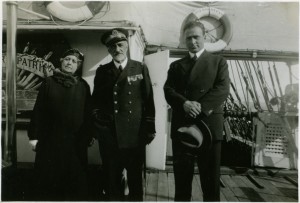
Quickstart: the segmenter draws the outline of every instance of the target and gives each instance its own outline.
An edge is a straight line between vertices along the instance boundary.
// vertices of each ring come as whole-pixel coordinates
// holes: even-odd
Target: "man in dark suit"
[[[184,27],[184,32],[186,45],[190,53],[185,57],[172,63],[168,72],[168,76],[164,86],[165,98],[172,108],[173,112],[172,117],[171,135],[173,151],[173,162],[175,181],[175,201],[191,201],[192,182],[193,178],[195,160],[197,161],[200,177],[204,201],[220,201],[220,182],[219,184],[220,170],[221,147],[223,124],[223,104],[229,93],[229,78],[228,67],[225,59],[220,56],[210,54],[204,48],[204,27],[201,22],[194,21],[187,23]],[[201,146],[199,151],[196,155],[189,153],[187,148],[181,143],[178,128],[196,123],[197,119],[201,119],[207,125],[211,132],[212,136],[212,143],[211,147],[207,149]]]
[[[93,115],[96,128],[97,126],[99,144],[106,181],[106,186],[105,191],[110,201],[123,201],[122,175],[124,167],[127,171],[129,194],[129,201],[143,201],[142,168],[144,160],[145,145],[150,143],[155,138],[155,109],[151,82],[146,65],[137,61],[131,60],[127,57],[128,48],[127,31],[122,29],[114,29],[105,33],[101,39],[102,43],[106,45],[110,54],[113,59],[109,64],[102,65],[97,69],[94,81],[94,88],[92,96],[93,100]]]

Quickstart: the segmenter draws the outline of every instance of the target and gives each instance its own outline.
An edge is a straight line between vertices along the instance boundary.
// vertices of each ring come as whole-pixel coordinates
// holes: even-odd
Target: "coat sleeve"
[[[97,110],[97,106],[96,103],[98,96],[99,98],[98,91],[98,86],[97,84],[100,79],[99,80],[100,76],[100,72],[99,74],[101,66],[97,68],[94,80],[94,87],[91,100],[91,107],[92,111],[93,111]]]
[[[229,92],[229,86],[230,82],[229,75],[228,66],[226,60],[222,57],[220,61],[218,64],[218,70],[217,75],[212,88],[202,97],[201,98],[201,102],[202,112],[207,116],[209,116],[216,108],[220,108],[220,106],[221,106],[228,96]]]
[[[92,106],[91,101],[92,103],[91,93],[89,85],[85,82],[86,94],[85,110],[85,115],[84,115],[86,119],[90,116],[90,113],[92,109]]]
[[[92,123],[93,119],[92,121],[92,100],[91,93],[89,85],[85,82],[86,94],[85,103],[84,114],[84,118],[82,130],[83,134],[85,134],[85,139],[84,141],[88,144],[90,143],[93,137],[95,137],[94,129]]]
[[[113,103],[108,105],[107,101],[110,101],[109,97],[109,93],[111,89],[110,85],[107,85],[107,78],[105,77],[108,77],[107,72],[107,65],[105,69],[102,65],[100,65],[97,70],[95,75],[94,82],[94,89],[92,94],[91,103],[91,112],[93,121],[94,121],[101,126],[106,126],[111,125],[113,120],[113,116],[111,112]]]
[[[30,140],[38,140],[43,133],[45,129],[46,122],[45,120],[45,116],[46,114],[45,109],[47,98],[47,90],[49,85],[47,81],[48,80],[45,80],[39,89],[38,95],[32,112],[31,119],[29,126],[28,132],[28,136]]]
[[[164,90],[165,98],[167,102],[172,108],[173,109],[178,109],[176,110],[182,109],[183,111],[183,106],[184,102],[188,100],[185,96],[178,92],[176,87],[177,83],[181,81],[183,79],[175,72],[177,71],[176,67],[176,63],[172,63],[170,66],[170,70],[169,68],[168,73],[167,79],[164,85]]]
[[[144,85],[144,93],[143,98],[144,96],[144,106],[143,117],[142,126],[143,124],[147,133],[154,133],[156,132],[155,127],[155,107],[153,94],[153,90],[151,81],[148,69],[146,65],[143,65],[143,69]]]

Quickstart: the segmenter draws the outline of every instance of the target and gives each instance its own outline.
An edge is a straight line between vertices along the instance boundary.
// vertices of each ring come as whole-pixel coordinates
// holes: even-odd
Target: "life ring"
[[[205,49],[210,52],[215,52],[223,50],[229,43],[232,37],[233,32],[232,31],[232,26],[227,15],[222,11],[216,8],[210,7],[204,7],[196,10],[187,16],[183,23],[182,30],[183,28],[185,23],[192,21],[198,20],[204,17],[210,17],[214,18],[220,22],[223,26],[224,28],[224,32],[222,38],[217,41],[213,43],[205,42],[204,45]],[[183,33],[181,33],[182,38],[183,38]],[[182,41],[183,39],[181,39],[181,43]]]
[[[68,8],[66,7],[58,1],[51,1],[49,2],[45,2],[45,5],[48,12],[52,15],[62,20],[70,22],[76,22],[90,19],[91,18],[98,13],[99,13],[106,3],[105,1],[89,1],[85,3],[85,5],[78,8]]]

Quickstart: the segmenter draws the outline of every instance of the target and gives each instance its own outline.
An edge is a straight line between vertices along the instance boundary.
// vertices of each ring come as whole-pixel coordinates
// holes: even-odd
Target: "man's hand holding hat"
[[[185,101],[183,105],[184,111],[185,111],[187,115],[191,116],[192,118],[196,118],[201,112],[201,104],[199,102],[195,101],[191,101],[187,100],[188,101]]]

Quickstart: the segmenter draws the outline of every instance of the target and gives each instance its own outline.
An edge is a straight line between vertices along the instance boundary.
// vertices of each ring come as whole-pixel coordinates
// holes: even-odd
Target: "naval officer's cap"
[[[128,31],[123,29],[118,28],[107,31],[103,34],[101,38],[101,42],[108,47],[113,44],[117,42],[123,41],[127,41]]]

